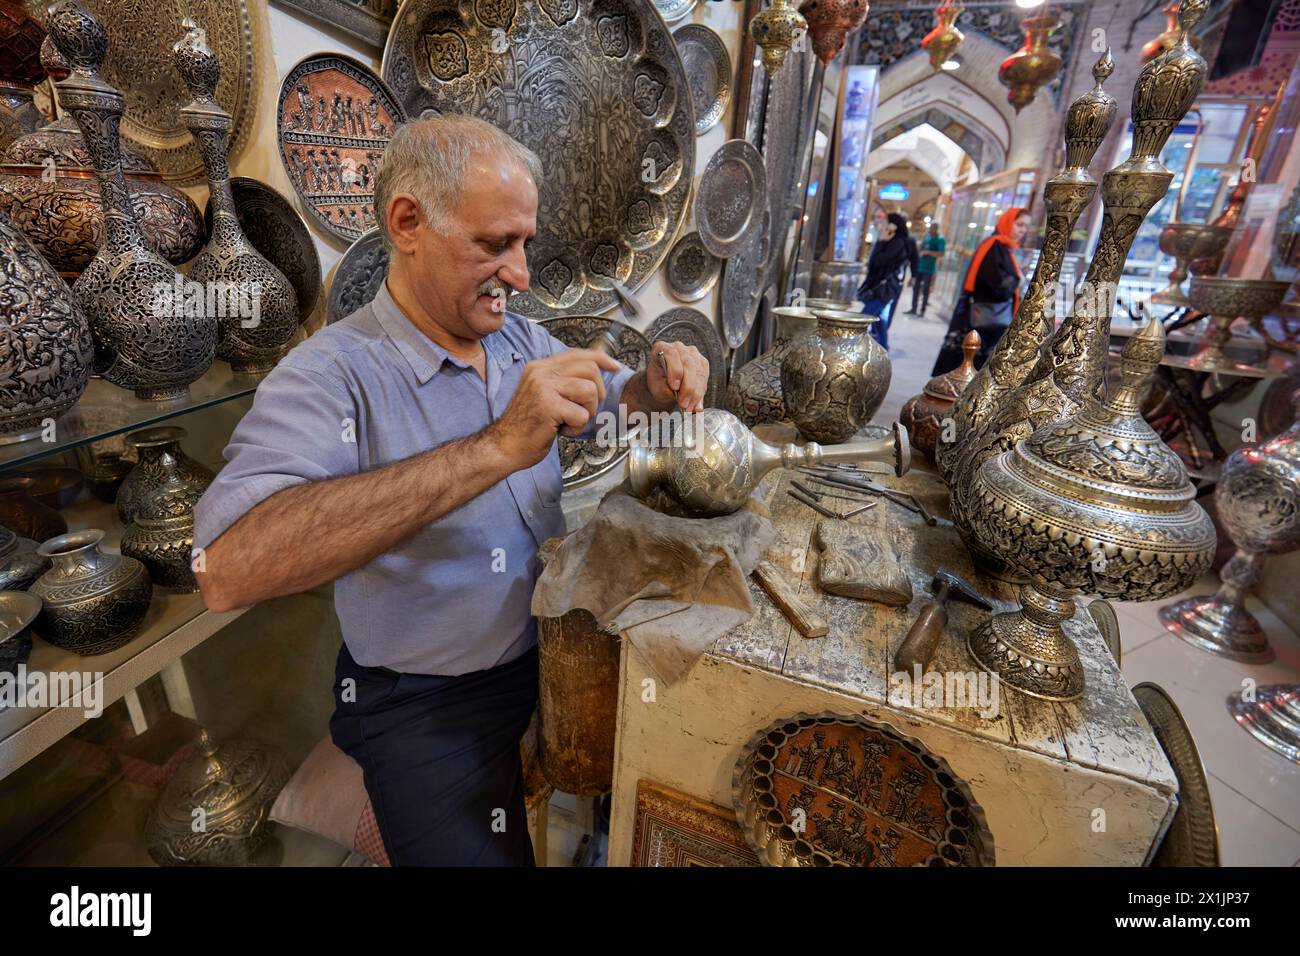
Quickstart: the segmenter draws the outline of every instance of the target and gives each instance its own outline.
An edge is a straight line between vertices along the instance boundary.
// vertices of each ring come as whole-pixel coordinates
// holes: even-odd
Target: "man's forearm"
[[[427,524],[451,512],[505,478],[513,470],[489,429],[373,471],[284,489],[253,508],[212,543],[203,554],[204,570],[197,575],[206,605],[212,610],[228,610],[275,597],[302,592],[344,575],[388,551]]]

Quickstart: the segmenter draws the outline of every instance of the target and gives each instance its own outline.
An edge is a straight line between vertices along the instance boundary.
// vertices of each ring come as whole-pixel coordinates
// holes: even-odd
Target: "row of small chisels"
[[[849,464],[833,464],[829,465],[805,467],[798,469],[815,488],[794,479],[787,494],[826,517],[846,520],[874,506],[878,497],[919,515],[927,525],[932,526],[938,522],[920,500],[911,494],[884,487],[872,480],[869,474]],[[847,512],[836,511],[821,502],[823,498],[867,503],[863,506]]]

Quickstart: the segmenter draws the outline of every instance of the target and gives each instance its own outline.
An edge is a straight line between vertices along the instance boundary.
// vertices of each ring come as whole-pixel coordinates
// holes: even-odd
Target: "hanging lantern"
[[[944,63],[950,60],[964,40],[964,34],[956,28],[955,21],[965,9],[958,0],[944,0],[936,10],[936,24],[921,42],[921,47],[927,51],[933,68],[940,69]]]
[[[770,6],[755,16],[749,26],[749,35],[761,49],[764,66],[770,76],[781,68],[789,51],[808,28],[807,20],[792,6],[790,0],[773,0]]]
[[[1009,88],[1007,99],[1018,113],[1034,99],[1038,89],[1051,81],[1058,73],[1062,64],[1060,57],[1047,46],[1051,35],[1061,24],[1060,19],[1051,13],[1024,19],[1021,24],[1026,33],[1024,46],[1001,63],[999,70],[999,81]]]
[[[799,6],[799,13],[806,18],[814,52],[823,65],[827,64],[842,52],[848,35],[860,28],[864,22],[868,11],[867,0],[807,0]]]
[[[1161,9],[1167,20],[1167,27],[1164,32],[1144,45],[1141,51],[1141,59],[1144,64],[1152,60],[1178,44],[1182,35],[1182,30],[1179,25],[1177,16],[1179,4],[1174,0]],[[1188,38],[1193,48],[1198,50],[1201,44],[1198,38],[1189,34]]]

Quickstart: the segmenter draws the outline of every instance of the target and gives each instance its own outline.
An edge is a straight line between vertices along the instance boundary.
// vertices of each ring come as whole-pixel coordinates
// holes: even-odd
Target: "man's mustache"
[[[478,295],[491,295],[495,296],[499,293],[506,295],[513,294],[515,290],[506,283],[496,279],[492,279],[482,284],[478,290]]]

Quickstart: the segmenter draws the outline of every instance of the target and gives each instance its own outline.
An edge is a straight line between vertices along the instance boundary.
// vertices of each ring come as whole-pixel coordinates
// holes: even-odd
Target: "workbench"
[[[1015,607],[1016,587],[977,573],[948,516],[947,490],[935,473],[917,468],[902,478],[882,474],[878,482],[916,495],[940,520],[931,528],[912,512],[886,502],[850,520],[864,531],[895,542],[914,591],[910,605],[898,608],[821,593],[813,531],[821,516],[785,493],[797,473],[774,472],[757,492],[768,506],[782,544],[768,553],[798,592],[831,626],[828,636],[805,640],[751,578],[755,615],[717,640],[685,679],[670,687],[657,680],[628,640],[622,642],[609,859],[612,865],[629,864],[636,820],[638,781],[646,781],[731,810],[733,770],[747,740],[774,721],[801,713],[860,714],[892,725],[945,759],[983,808],[993,838],[997,865],[1143,865],[1158,846],[1177,808],[1178,782],[1083,600],[1066,630],[1077,643],[1086,669],[1087,691],[1080,701],[1050,703],[1001,688],[997,715],[987,719],[971,708],[905,706],[889,696],[894,653],[930,594],[929,584],[939,566],[959,574],[1003,610]],[[930,666],[941,672],[979,672],[964,639],[988,614],[966,603],[949,602],[949,623]],[[827,503],[837,511],[853,507],[849,502]]]

